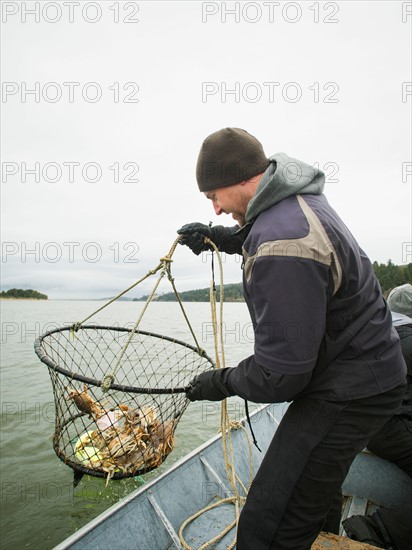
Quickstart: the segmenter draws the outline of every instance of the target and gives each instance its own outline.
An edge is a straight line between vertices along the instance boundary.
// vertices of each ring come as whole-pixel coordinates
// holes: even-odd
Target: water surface
[[[101,306],[103,302],[89,301],[34,301],[14,300],[1,302],[2,320],[1,383],[1,547],[10,550],[26,548],[48,550],[130,492],[168,468],[177,460],[217,433],[220,423],[220,405],[216,403],[192,403],[186,410],[177,428],[175,449],[160,468],[144,476],[111,482],[105,487],[105,480],[85,476],[77,487],[73,489],[73,471],[59,460],[55,454],[52,445],[54,426],[54,404],[52,388],[47,368],[35,355],[33,345],[35,338],[47,331],[60,326],[66,326],[81,320]],[[236,366],[239,361],[253,352],[253,332],[245,303],[224,304],[223,332],[225,347],[226,366]],[[150,303],[141,325],[141,329],[172,337],[194,345],[193,339],[177,303]],[[200,345],[215,359],[209,303],[185,303],[184,305]],[[131,326],[136,320],[144,304],[138,302],[116,302],[92,318],[89,322],[119,326]],[[237,398],[231,398],[228,406],[234,420],[244,416],[243,402]]]

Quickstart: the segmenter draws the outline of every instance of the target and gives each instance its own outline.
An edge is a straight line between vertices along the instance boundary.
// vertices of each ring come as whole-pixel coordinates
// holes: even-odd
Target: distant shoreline
[[[46,301],[49,299],[47,298],[35,298],[29,297],[31,298],[17,297],[3,297],[5,296],[1,297],[0,296],[0,300],[9,301],[19,300],[20,301]]]

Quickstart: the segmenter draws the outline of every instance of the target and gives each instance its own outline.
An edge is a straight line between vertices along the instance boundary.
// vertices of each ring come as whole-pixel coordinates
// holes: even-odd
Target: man
[[[395,288],[390,292],[387,301],[392,317],[393,324],[400,338],[401,347],[407,368],[407,384],[400,407],[393,417],[372,437],[367,446],[373,453],[396,464],[412,478],[412,317],[412,284],[405,284]]]
[[[220,400],[234,394],[256,402],[291,402],[256,475],[240,517],[237,536],[237,550],[289,549],[308,550],[322,528],[336,533],[339,526],[342,483],[353,459],[399,406],[406,374],[398,337],[392,327],[390,314],[369,260],[323,195],[324,173],[283,153],[267,158],[260,142],[246,131],[238,128],[224,128],[207,137],[202,145],[197,164],[196,175],[199,188],[212,203],[216,214],[231,214],[239,225],[231,228],[194,223],[183,226],[178,232],[182,235],[181,243],[188,246],[197,254],[210,248],[204,237],[210,238],[225,253],[243,253],[243,278],[244,294],[254,327],[255,345],[253,355],[245,359],[236,367],[208,371],[195,378],[187,395],[190,400]]]
[[[391,312],[393,324],[400,338],[401,348],[407,367],[407,383],[401,404],[396,412],[370,440],[367,445],[368,449],[378,456],[394,463],[412,478],[412,317],[412,284],[404,284],[393,289],[390,293],[387,300]],[[364,516],[356,515],[351,517],[344,521],[344,529],[351,539],[372,544],[380,548],[392,548],[396,550],[410,550],[412,538],[412,507],[405,504],[402,508],[381,508],[371,515]]]

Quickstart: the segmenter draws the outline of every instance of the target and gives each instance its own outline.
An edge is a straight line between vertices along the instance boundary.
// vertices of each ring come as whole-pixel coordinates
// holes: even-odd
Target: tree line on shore
[[[386,264],[376,262],[373,262],[373,268],[381,286],[382,291],[385,297],[386,297],[393,288],[407,283],[412,284],[412,263],[400,266],[393,264],[390,259]]]
[[[412,263],[404,265],[395,265],[390,259],[386,264],[373,262],[373,269],[378,279],[385,297],[387,297],[390,291],[396,287],[408,283],[412,283]],[[0,291],[0,298],[37,299],[47,300],[48,296],[32,289],[19,289],[13,288],[6,291]],[[242,283],[224,284],[224,301],[229,302],[244,302]],[[205,288],[188,291],[184,291],[179,294],[182,301],[199,302],[206,302],[210,300],[210,288]],[[155,301],[162,301],[166,302],[178,300],[173,292],[169,292],[155,297]],[[143,297],[134,299],[133,301],[147,301],[148,295]],[[217,284],[216,293],[217,300],[220,300],[220,290]]]
[[[38,299],[47,300],[48,296],[37,291],[32,289],[18,289],[14,288],[6,291],[0,291],[0,298],[21,299]]]
[[[205,288],[203,289],[198,289],[190,291],[185,291],[178,293],[182,301],[201,302],[208,302],[210,299],[210,288]],[[242,288],[242,283],[236,283],[234,284],[226,284],[223,289],[224,301],[231,302],[243,302],[244,300]],[[165,293],[156,297],[155,300],[164,302],[177,301],[174,291],[169,293]],[[217,300],[220,300],[220,289],[218,285],[216,288],[216,294]],[[147,295],[140,298],[137,298],[133,301],[145,301],[149,298]]]
[[[373,264],[373,269],[378,279],[385,297],[387,297],[390,291],[396,287],[408,283],[412,283],[412,263],[405,265],[394,265],[390,259],[386,264],[375,262]],[[196,290],[181,292],[179,295],[182,301],[201,302],[209,301],[210,297],[210,288],[205,288]],[[229,302],[240,302],[244,301],[242,283],[224,285],[224,301]],[[176,301],[176,296],[173,292],[160,295],[155,298],[156,301]],[[220,300],[220,290],[217,285],[216,291],[217,299]],[[146,301],[148,296],[134,299],[136,301]]]

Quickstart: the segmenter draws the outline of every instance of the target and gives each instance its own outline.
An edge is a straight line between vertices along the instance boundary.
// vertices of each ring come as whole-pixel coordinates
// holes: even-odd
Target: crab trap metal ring
[[[194,376],[214,366],[213,362],[203,350],[176,339],[154,333],[122,327],[91,325],[82,325],[74,331],[69,327],[58,328],[47,332],[35,341],[35,351],[40,360],[47,366],[52,381],[56,414],[53,444],[57,456],[80,476],[84,474],[111,479],[118,479],[140,475],[158,467],[173,450],[176,427],[189,402],[185,393],[185,389]],[[118,361],[120,356],[122,361],[116,367],[116,375],[108,393],[102,391],[102,380]]]

